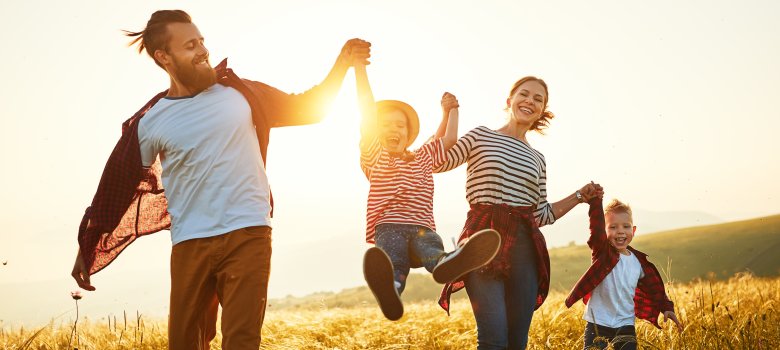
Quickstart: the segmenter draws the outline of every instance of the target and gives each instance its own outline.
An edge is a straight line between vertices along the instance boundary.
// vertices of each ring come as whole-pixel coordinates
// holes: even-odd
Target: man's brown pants
[[[222,350],[258,350],[261,338],[260,333],[265,313],[268,281],[270,273],[271,241],[271,228],[267,226],[241,228],[219,236],[184,241],[173,246],[171,256],[171,285],[169,327],[169,350],[209,350],[209,343],[215,337],[218,306],[222,306],[221,328],[222,334]]]

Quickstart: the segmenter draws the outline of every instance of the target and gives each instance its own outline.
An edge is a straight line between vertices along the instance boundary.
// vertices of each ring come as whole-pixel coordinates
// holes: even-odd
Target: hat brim
[[[399,110],[406,115],[408,131],[407,147],[411,146],[414,142],[419,133],[419,118],[416,111],[408,104],[404,102],[396,100],[382,100],[376,102],[377,111],[380,112],[386,110],[394,109]]]

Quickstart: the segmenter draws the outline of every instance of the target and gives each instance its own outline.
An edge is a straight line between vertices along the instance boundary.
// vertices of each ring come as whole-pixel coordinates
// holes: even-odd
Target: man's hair
[[[612,199],[606,206],[604,210],[605,215],[609,213],[627,213],[632,221],[633,223],[633,218],[632,211],[631,207],[627,204],[622,202],[617,199]]]
[[[156,64],[162,68],[162,66],[154,57],[155,51],[160,50],[168,51],[168,43],[170,36],[167,29],[167,25],[171,23],[192,23],[191,17],[185,12],[181,10],[160,10],[153,13],[147,23],[146,27],[141,31],[135,32],[124,30],[126,36],[135,38],[127,46],[132,46],[138,43],[138,50],[139,54],[145,50],[150,57],[154,60]]]

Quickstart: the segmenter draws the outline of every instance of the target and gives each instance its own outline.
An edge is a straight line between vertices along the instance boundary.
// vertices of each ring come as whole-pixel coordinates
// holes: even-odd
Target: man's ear
[[[632,230],[632,234],[635,234],[637,227],[638,226],[633,226]]]
[[[171,60],[171,56],[167,54],[164,50],[159,50],[159,49],[154,52],[153,56],[154,60],[164,67],[168,66],[169,65]]]

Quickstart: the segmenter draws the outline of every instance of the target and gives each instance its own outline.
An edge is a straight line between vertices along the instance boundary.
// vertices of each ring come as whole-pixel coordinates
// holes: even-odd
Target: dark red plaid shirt
[[[459,238],[459,243],[481,230],[490,228],[498,231],[501,236],[502,243],[498,253],[494,259],[480,271],[487,273],[493,273],[506,279],[510,270],[509,253],[516,240],[515,234],[519,225],[526,224],[530,228],[528,231],[534,243],[536,254],[538,286],[535,310],[542,305],[548,294],[550,282],[550,262],[545,239],[534,219],[533,212],[535,208],[531,207],[515,207],[505,204],[471,204],[463,230]],[[439,299],[439,304],[449,315],[450,298],[452,294],[465,287],[463,279],[445,284]]]
[[[167,90],[156,95],[122,125],[122,134],[107,162],[92,203],[86,210],[79,227],[78,239],[81,255],[91,275],[98,272],[109,264],[131,243],[138,237],[170,228],[171,223],[161,179],[161,167],[158,160],[149,168],[142,167],[138,137],[138,125],[140,120],[151,107],[167,94]],[[273,127],[311,124],[320,120],[324,114],[323,103],[331,93],[325,87],[317,86],[300,95],[288,94],[262,83],[239,78],[227,65],[227,59],[215,67],[219,83],[236,89],[245,97],[250,106],[263,161],[266,161],[270,130]]]
[[[592,252],[592,265],[578,281],[565,301],[568,308],[581,299],[587,304],[592,291],[599,285],[618,263],[620,253],[610,243],[607,239],[604,214],[601,199],[595,198],[589,202],[590,232],[590,238],[587,242]],[[644,275],[638,282],[634,298],[636,317],[649,321],[655,326],[661,328],[658,323],[658,313],[674,310],[674,304],[666,295],[662,279],[655,265],[648,261],[647,255],[629,246],[628,248],[637,258],[641,265]]]

